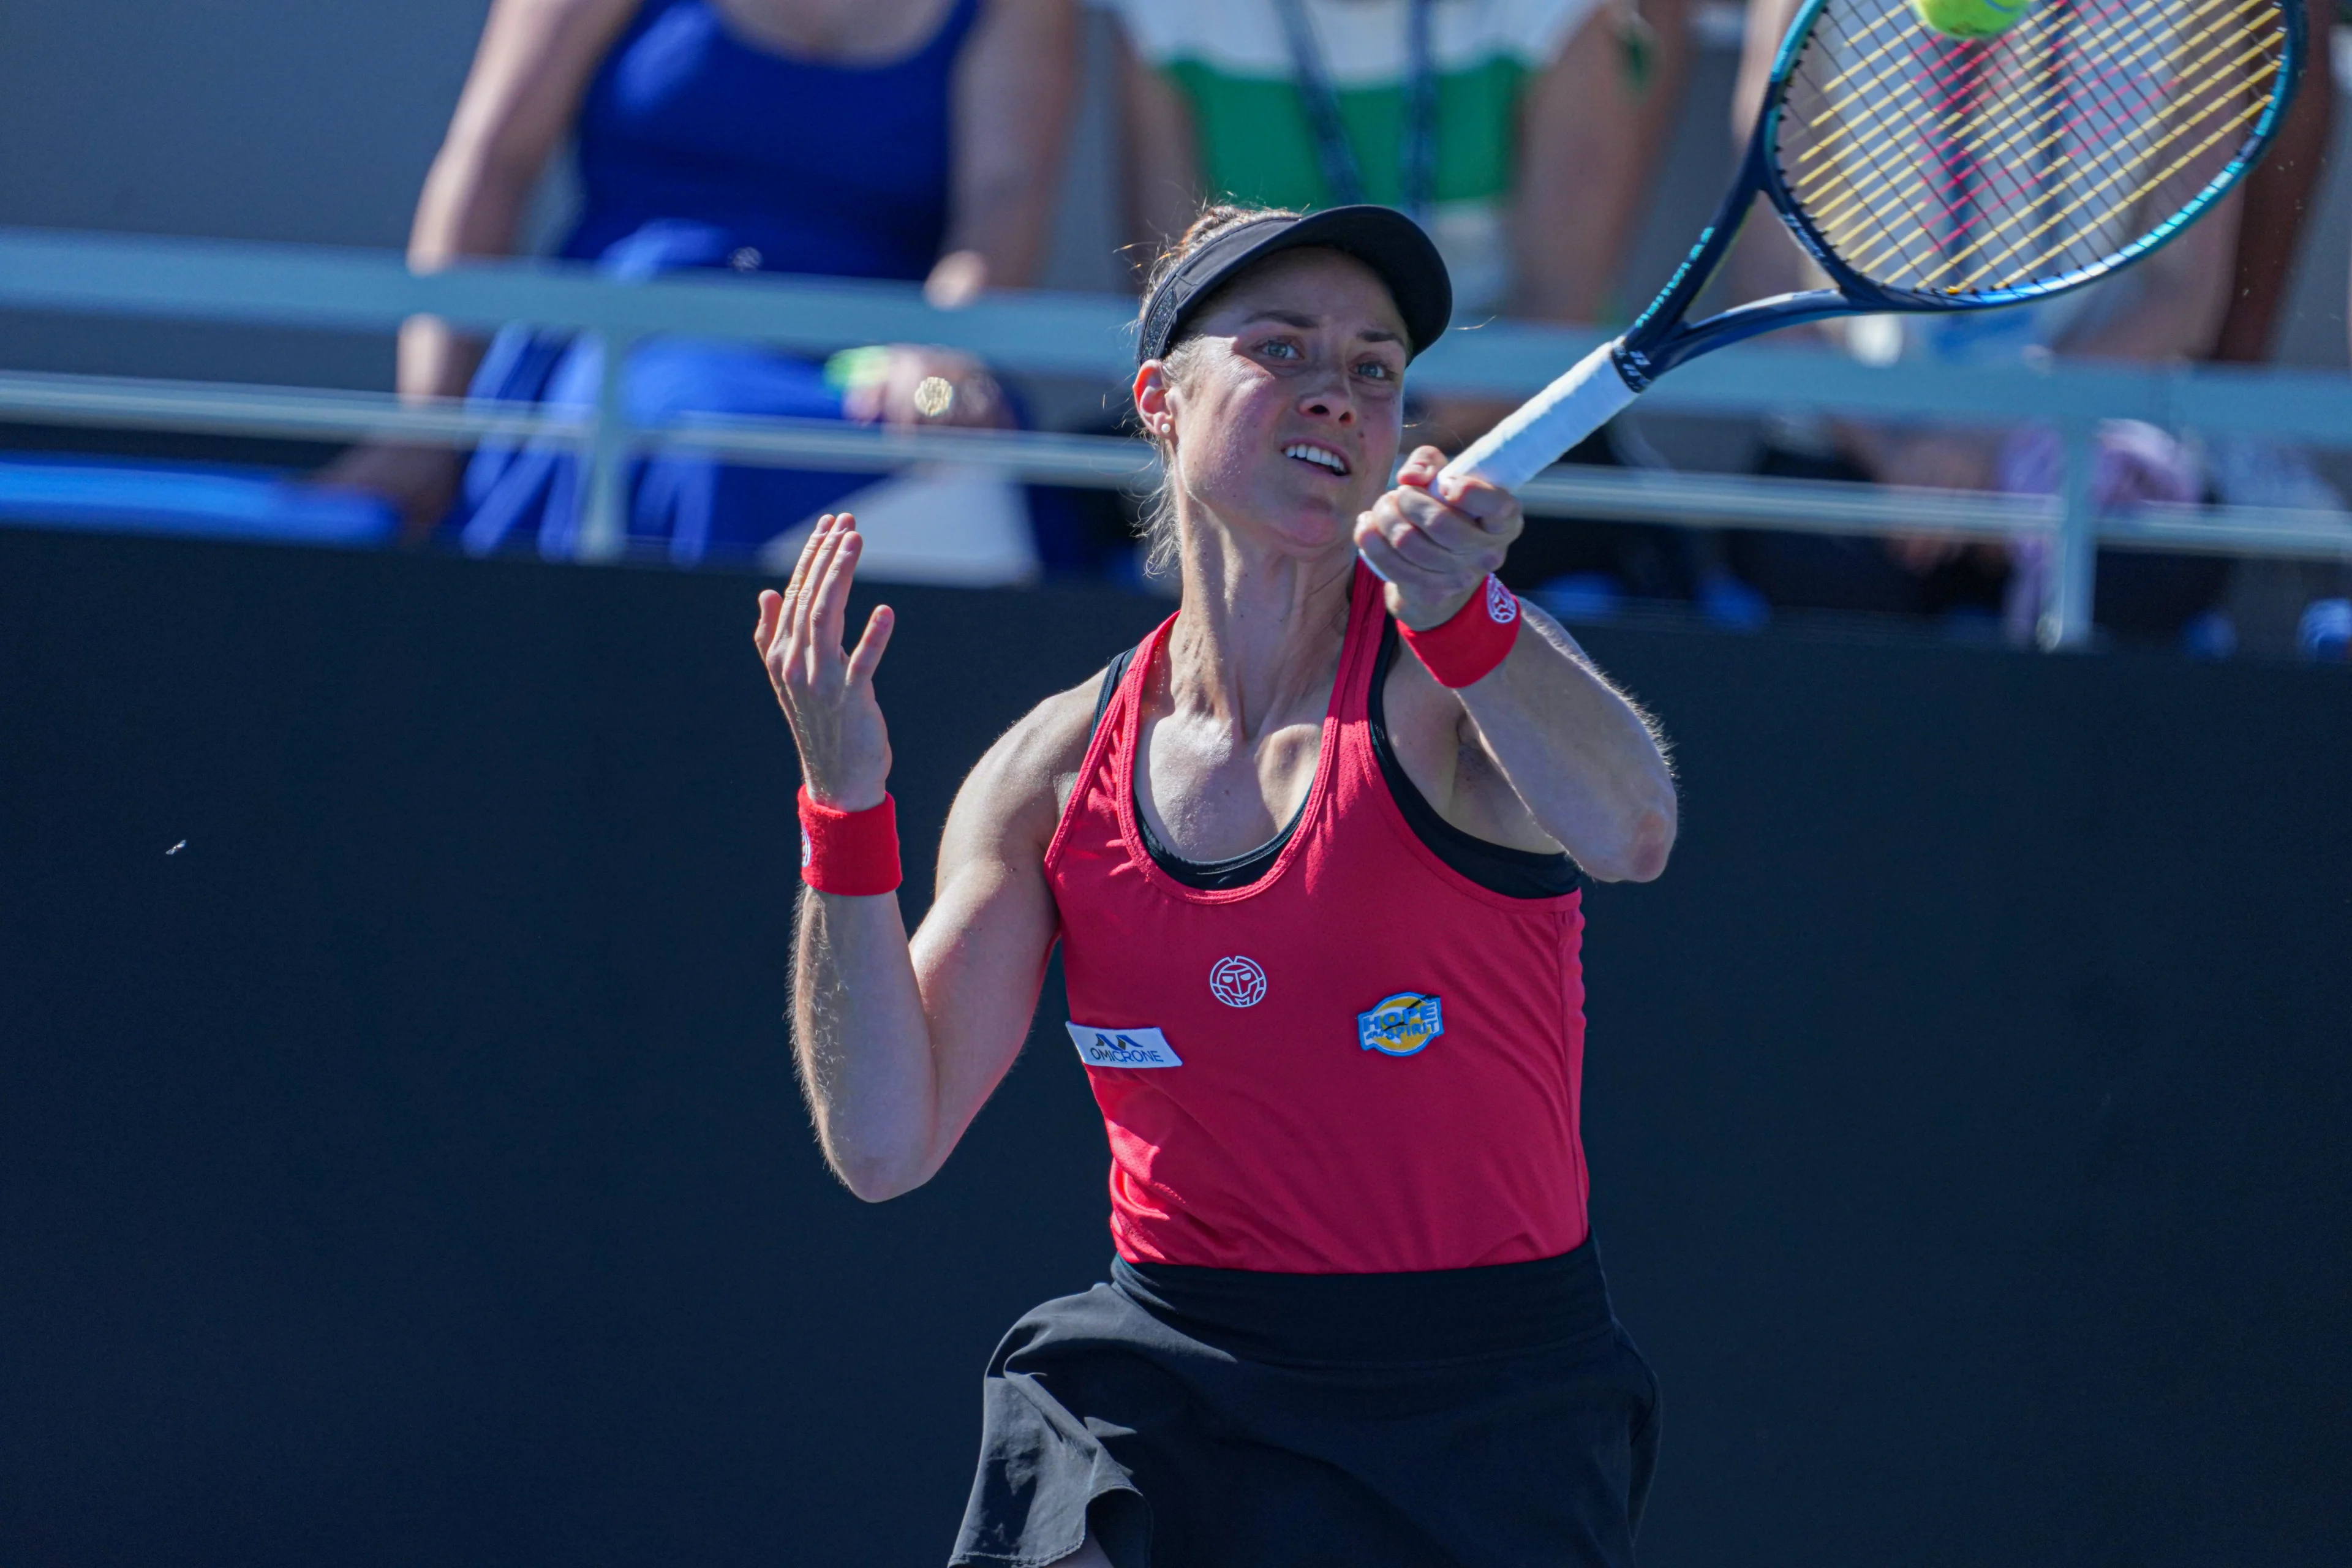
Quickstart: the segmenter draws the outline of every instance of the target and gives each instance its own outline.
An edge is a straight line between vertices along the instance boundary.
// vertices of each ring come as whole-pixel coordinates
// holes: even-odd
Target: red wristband
[[[817,891],[849,896],[870,896],[893,892],[902,881],[893,798],[887,793],[877,805],[861,810],[843,811],[815,803],[803,786],[797,795],[801,830],[801,868],[803,883]]]
[[[1499,579],[1490,574],[1465,605],[1444,624],[1420,632],[1398,623],[1401,636],[1438,683],[1452,689],[1469,686],[1483,678],[1507,658],[1516,641],[1522,620],[1518,602]]]

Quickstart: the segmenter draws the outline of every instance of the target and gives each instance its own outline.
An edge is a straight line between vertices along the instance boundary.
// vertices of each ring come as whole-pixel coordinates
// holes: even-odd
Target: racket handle
[[[1444,467],[1433,487],[1443,497],[1452,493],[1448,482],[1476,479],[1513,491],[1596,430],[1637,396],[1616,366],[1612,356],[1622,339],[1603,344],[1514,412]]]

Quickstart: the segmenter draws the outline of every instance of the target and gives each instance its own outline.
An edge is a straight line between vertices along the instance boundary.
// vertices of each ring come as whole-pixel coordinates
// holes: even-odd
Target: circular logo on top
[[[1252,1007],[1265,998],[1267,987],[1267,978],[1265,971],[1256,962],[1245,956],[1234,955],[1220,959],[1212,967],[1208,982],[1213,994],[1221,1003],[1236,1007]]]
[[[1519,607],[1515,597],[1496,576],[1489,574],[1486,584],[1486,604],[1490,618],[1498,625],[1507,625],[1518,618]]]

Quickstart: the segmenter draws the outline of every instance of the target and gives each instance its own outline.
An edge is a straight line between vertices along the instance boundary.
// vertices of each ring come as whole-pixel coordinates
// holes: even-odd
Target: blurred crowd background
[[[1124,293],[1204,202],[1392,204],[1422,218],[1451,263],[1460,325],[1494,318],[1621,325],[1666,275],[1717,200],[1795,0],[430,0],[372,9],[343,0],[167,8],[137,0],[34,1],[0,18],[0,224],[404,247],[421,269],[472,256],[557,255],[615,276],[790,273],[910,281],[947,308],[1011,288]],[[1928,321],[1874,317],[1804,334],[1868,362],[2030,363],[2053,359],[2346,365],[2352,126],[2337,109],[2336,16],[2314,0],[2314,68],[2270,161],[2224,207],[2141,268],[2043,306]],[[1749,629],[1783,616],[1877,614],[1986,641],[2029,640],[2047,565],[2035,543],[1977,544],[1924,534],[1873,539],[1543,519],[1531,526],[1507,574],[1568,616],[1673,615]],[[633,553],[694,568],[774,563],[821,510],[855,507],[874,539],[877,570],[980,584],[1081,576],[1145,586],[1129,500],[938,467],[901,475],[804,472],[663,453],[636,462],[626,483]],[[392,345],[373,337],[0,315],[0,359],[11,368],[359,386],[497,403],[588,405],[604,374],[597,344],[520,327],[476,340],[417,320]],[[622,379],[633,419],[711,414],[1108,433],[1126,429],[1124,388],[1012,374],[923,343],[880,343],[814,361],[736,344],[656,340],[634,350]],[[379,500],[414,548],[569,555],[583,509],[580,462],[558,445],[316,447],[7,426],[0,442],[139,459],[206,458],[299,468],[315,487]],[[1633,414],[1582,445],[1570,461],[2030,494],[2058,488],[2055,432]],[[2139,553],[2102,558],[2096,617],[2112,637],[2200,651],[2340,654],[2352,628],[2343,566]],[[2103,508],[2161,500],[2341,511],[2352,475],[2346,455],[2114,423],[2101,429],[2094,491]],[[1806,262],[1774,224],[1755,223],[1735,261],[1739,296],[1807,286]],[[1411,410],[1420,437],[1454,449],[1506,411],[1475,399],[1425,398]]]

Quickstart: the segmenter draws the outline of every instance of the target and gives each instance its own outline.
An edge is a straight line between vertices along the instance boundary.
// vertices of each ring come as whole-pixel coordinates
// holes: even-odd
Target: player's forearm
[[[1480,742],[1539,826],[1598,879],[1647,881],[1662,872],[1676,835],[1677,805],[1673,779],[1656,736],[1638,710],[1601,676],[1562,630],[1529,605],[1526,622],[1508,658],[1489,676],[1459,691]]]
[[[869,1202],[884,1201],[922,1184],[937,1168],[938,1077],[930,1037],[896,896],[846,897],[802,890],[794,968],[793,1013],[796,1059],[827,1163],[850,1190]]]

